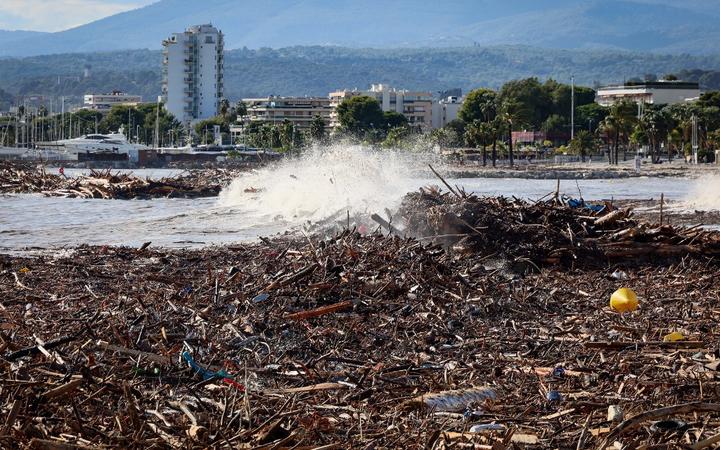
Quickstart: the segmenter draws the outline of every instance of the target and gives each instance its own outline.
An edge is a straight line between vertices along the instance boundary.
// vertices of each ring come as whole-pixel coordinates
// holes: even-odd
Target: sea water
[[[337,145],[330,147],[316,147],[297,158],[289,158],[277,164],[242,174],[216,198],[189,199],[116,200],[48,198],[35,194],[0,196],[0,251],[19,251],[68,247],[84,244],[138,246],[150,240],[156,246],[183,248],[247,241],[299,228],[332,215],[384,213],[386,209],[392,211],[398,206],[404,194],[423,186],[443,184],[427,169],[428,163],[437,163],[433,155],[386,150],[374,151],[360,146]],[[561,181],[561,191],[569,196],[590,199],[658,199],[661,193],[678,207],[701,209],[719,209],[720,176],[699,179],[648,177],[602,180]],[[538,199],[556,190],[556,180],[477,178],[447,179],[449,184],[483,196],[514,196],[527,199]],[[178,172],[153,170],[152,177],[170,176]]]

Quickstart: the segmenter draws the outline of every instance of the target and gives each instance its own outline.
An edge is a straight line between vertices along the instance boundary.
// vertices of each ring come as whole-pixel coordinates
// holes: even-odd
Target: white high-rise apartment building
[[[182,123],[188,126],[194,122],[218,115],[219,103],[223,96],[223,77],[224,49],[223,34],[211,25],[192,26],[182,33],[175,33],[169,38],[163,41],[163,100],[166,109]]]

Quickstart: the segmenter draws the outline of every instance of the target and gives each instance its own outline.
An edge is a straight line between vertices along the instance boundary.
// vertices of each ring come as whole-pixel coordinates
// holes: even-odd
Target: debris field
[[[32,166],[14,163],[0,162],[0,194],[38,193],[48,197],[112,199],[190,198],[213,197],[218,195],[223,187],[228,184],[237,174],[237,170],[215,169],[195,170],[183,175],[156,180],[139,177],[129,173],[114,172],[110,169],[100,170],[91,170],[89,174],[75,177],[67,177],[57,174],[47,173],[44,168],[38,169]]]
[[[534,203],[426,189],[406,196],[398,225],[417,239],[347,230],[334,235],[265,239],[258,243],[178,251],[141,247],[81,247],[38,256],[0,256],[0,448],[341,448],[493,448],[714,448],[720,443],[719,335],[718,232],[639,223],[628,210],[571,208],[552,200]],[[622,286],[633,289],[639,298],[639,309],[621,315],[607,306],[612,293]]]

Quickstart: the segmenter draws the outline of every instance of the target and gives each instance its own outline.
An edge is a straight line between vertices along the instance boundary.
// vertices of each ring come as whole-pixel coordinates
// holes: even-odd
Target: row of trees
[[[50,115],[45,107],[40,107],[36,113],[30,114],[21,107],[17,117],[6,117],[0,125],[4,128],[0,135],[2,145],[13,146],[19,143],[29,144],[33,142],[69,139],[83,135],[96,133],[105,134],[118,131],[122,128],[129,140],[148,145],[155,145],[156,122],[158,118],[160,145],[168,145],[173,141],[177,141],[185,134],[182,125],[168,112],[161,105],[158,113],[158,104],[141,104],[137,106],[117,105],[106,114],[91,110],[81,110],[71,113]]]
[[[697,102],[672,105],[644,105],[640,108],[635,102],[623,101],[607,108],[594,103],[595,91],[586,87],[575,87],[575,139],[564,148],[583,157],[598,150],[602,142],[606,142],[608,162],[618,164],[621,149],[625,158],[628,151],[646,145],[654,161],[658,162],[663,151],[670,157],[689,154],[694,119],[697,123],[700,158],[712,159],[713,150],[720,147],[720,92],[716,91],[703,94]],[[512,165],[514,161],[512,131],[539,130],[545,132],[550,140],[556,144],[569,141],[571,122],[571,86],[551,80],[541,83],[535,77],[508,82],[498,91],[487,89],[477,89],[468,94],[456,120],[441,129],[432,131],[433,137],[442,147],[465,146],[482,149],[483,166],[487,164],[488,148],[492,148],[491,159],[494,167],[498,154],[498,149],[502,149]]]
[[[535,77],[507,82],[500,90],[478,89],[470,92],[466,97],[457,119],[442,129],[433,131],[433,136],[440,145],[449,146],[467,146],[482,149],[483,164],[487,165],[487,148],[492,147],[491,159],[494,167],[497,161],[499,142],[506,143],[500,147],[506,148],[510,164],[514,163],[512,132],[522,130],[542,130],[549,136],[559,141],[566,140],[570,135],[571,118],[572,86],[550,79],[542,83]],[[593,122],[597,127],[602,115],[594,101],[595,91],[589,88],[580,86],[575,88],[575,103],[578,114],[576,123],[580,124],[587,123],[592,130]]]
[[[674,156],[685,156],[691,154],[692,150],[691,144],[693,129],[696,123],[699,159],[710,160],[714,157],[713,151],[720,147],[720,92],[714,91],[702,95],[698,101],[691,103],[683,103],[671,105],[645,105],[641,107],[630,101],[620,102],[605,110],[605,115],[596,138],[605,140],[608,145],[608,162],[617,164],[619,160],[619,151],[621,147],[625,157],[628,150],[634,150],[641,146],[647,146],[653,162],[659,162],[663,152],[671,161]]]

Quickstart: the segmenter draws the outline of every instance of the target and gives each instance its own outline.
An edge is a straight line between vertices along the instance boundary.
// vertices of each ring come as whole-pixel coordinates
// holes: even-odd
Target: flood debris
[[[445,193],[432,186],[407,195],[404,199],[398,213],[406,222],[405,233],[442,244],[460,253],[494,255],[514,263],[521,263],[536,268],[542,265],[562,265],[568,267],[602,266],[612,262],[642,262],[656,258],[662,260],[672,257],[680,258],[688,254],[720,257],[720,240],[717,233],[709,232],[700,227],[687,228],[647,223],[633,218],[631,209],[613,209],[611,204],[599,211],[568,207],[556,197],[545,201],[531,202],[515,198],[495,197],[480,197],[462,192]]]
[[[101,170],[90,169],[89,174],[72,177],[47,172],[44,167],[36,168],[30,165],[23,165],[16,163],[0,162],[0,194],[37,193],[49,197],[112,199],[190,198],[209,197],[217,196],[223,188],[239,173],[235,170],[221,169],[211,169],[190,171],[175,177],[169,177],[155,180],[136,176],[131,173],[123,173],[109,169]]]
[[[84,247],[36,256],[0,255],[0,447],[83,448],[488,448],[710,448],[720,441],[718,300],[718,262],[712,252],[719,233],[653,227],[626,216],[607,228],[596,226],[597,216],[558,204],[534,204],[511,199],[477,199],[426,191],[407,197],[416,207],[404,226],[439,238],[424,240],[346,230],[334,235],[273,238],[254,243],[193,250],[169,250],[156,247]],[[636,292],[642,306],[621,316],[607,305],[611,294],[625,285]],[[509,271],[488,265],[489,256],[516,262],[524,257],[535,270]],[[645,258],[612,258],[607,255],[649,244],[662,249]],[[669,342],[662,337],[680,331],[686,339]],[[626,274],[621,281],[612,276],[618,270]]]

